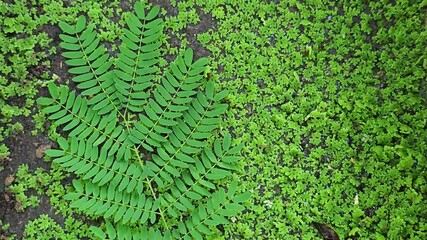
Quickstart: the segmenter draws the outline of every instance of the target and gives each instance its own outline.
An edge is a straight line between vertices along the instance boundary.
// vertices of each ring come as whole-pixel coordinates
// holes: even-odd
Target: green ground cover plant
[[[229,90],[230,107],[226,115],[230,116],[225,127],[233,127],[235,135],[243,137],[245,158],[253,160],[244,164],[245,189],[253,189],[253,206],[238,219],[237,224],[226,226],[227,236],[242,236],[248,239],[315,239],[318,234],[311,225],[312,221],[325,223],[335,229],[341,238],[368,239],[422,239],[426,237],[426,144],[426,124],[425,81],[426,77],[425,56],[426,52],[425,11],[417,1],[386,1],[370,2],[350,1],[236,1],[230,4],[219,1],[199,2],[199,6],[218,20],[218,28],[199,35],[199,39],[215,57],[213,69],[220,67],[224,70],[213,78],[224,80],[217,82],[218,86]]]
[[[184,55],[186,48],[193,47],[195,55],[210,56],[205,74],[215,89],[229,91],[221,102],[228,105],[215,137],[231,133],[235,142],[244,144],[241,152],[243,160],[234,165],[233,175],[239,176],[239,191],[252,193],[245,210],[228,219],[230,223],[218,225],[218,231],[205,239],[324,239],[311,222],[323,223],[337,232],[341,239],[427,239],[426,198],[427,85],[426,78],[426,3],[420,0],[372,1],[323,1],[319,0],[297,1],[243,0],[173,1],[141,1],[145,3],[161,4],[164,26],[159,59],[159,69],[169,69],[164,55]],[[65,239],[97,238],[88,228],[98,226],[100,230],[117,229],[113,219],[109,223],[91,222],[77,215],[64,197],[67,193],[75,191],[75,187],[66,185],[69,167],[53,162],[50,170],[44,171],[28,168],[28,176],[21,176],[24,165],[11,186],[22,185],[13,191],[32,210],[30,196],[43,197],[36,192],[42,189],[47,194],[54,209],[70,223],[66,225],[61,219],[51,215],[32,219],[25,230],[27,237],[31,239],[55,237]],[[89,23],[94,24],[97,38],[107,43],[107,52],[120,52],[120,39],[127,24],[128,11],[135,1],[56,1],[45,0],[26,5],[26,1],[2,2],[1,24],[19,21],[19,13],[29,14],[36,20],[45,15],[48,23],[56,26],[60,20],[74,27],[79,16],[85,14]],[[63,132],[54,121],[47,132],[55,141],[61,136],[68,141],[67,132]],[[50,174],[55,175],[42,183],[24,187],[26,181]],[[45,126],[46,116],[43,112],[35,115],[37,126]],[[216,187],[228,189],[230,180],[215,182]],[[69,93],[77,84],[63,77],[63,83],[69,84]],[[15,33],[3,33],[5,41],[13,41]],[[35,232],[37,228],[47,229],[45,235]],[[162,229],[162,221],[155,221],[156,229]],[[33,30],[27,33],[30,38],[40,32]],[[202,82],[200,90],[205,93],[206,82]],[[17,233],[10,230],[15,224],[11,224],[4,232]],[[11,52],[2,52],[4,58],[12,56]],[[162,83],[161,78],[155,78],[154,85]],[[194,36],[191,32],[195,29],[203,29]],[[77,88],[76,96],[86,90]],[[37,7],[43,8],[44,13],[37,11]],[[55,231],[61,232],[60,236],[53,235]],[[6,16],[8,11],[18,13]],[[42,51],[49,52],[45,44]],[[76,211],[90,217],[82,211]]]
[[[0,127],[0,143],[9,136],[14,133],[23,131],[23,125],[15,119],[20,116],[29,116],[32,107],[34,103],[34,98],[37,92],[36,87],[41,85],[40,79],[47,79],[47,75],[42,74],[43,69],[49,66],[49,62],[45,60],[47,52],[35,50],[38,49],[47,49],[50,41],[46,33],[33,33],[37,28],[49,22],[45,16],[40,16],[34,11],[28,12],[25,6],[25,1],[16,1],[15,5],[10,5],[2,1],[0,4],[0,39],[1,43],[0,50],[0,106],[1,110]],[[8,147],[4,144],[0,144],[0,162],[9,155]],[[22,98],[22,102],[17,100]]]
[[[81,222],[77,221],[73,217],[67,218],[64,222],[64,226],[62,226],[49,216],[43,214],[39,217],[27,223],[24,233],[25,235],[25,239],[29,240],[52,239],[59,239],[64,240],[68,239],[72,240],[76,240],[84,238],[90,235],[90,229]]]

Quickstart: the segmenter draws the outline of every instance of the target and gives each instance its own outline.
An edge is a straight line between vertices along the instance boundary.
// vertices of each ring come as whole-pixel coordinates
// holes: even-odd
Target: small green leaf
[[[202,185],[211,189],[215,189],[216,188],[214,184],[210,182],[203,180],[199,180],[199,181]]]
[[[129,207],[124,215],[122,220],[123,224],[126,224],[130,219],[131,221],[132,215],[133,217],[134,212],[133,208],[130,207],[130,209]]]
[[[171,63],[170,67],[171,67],[172,72],[177,79],[182,80],[184,79],[184,76],[179,69],[176,64],[177,63]]]
[[[229,133],[227,133],[224,137],[222,145],[222,149],[225,151],[228,151],[231,145],[231,134]]]
[[[180,176],[180,172],[176,169],[170,166],[166,165],[165,167],[166,171],[170,173],[176,177],[179,177]]]
[[[45,153],[47,156],[54,157],[59,157],[64,155],[65,154],[64,150],[51,149],[47,149],[46,151],[45,149]]]
[[[194,62],[192,66],[195,68],[198,68],[206,66],[208,64],[209,60],[208,58],[201,58],[199,59],[195,62]]]
[[[127,206],[124,205],[120,207],[114,214],[114,220],[115,224],[117,222],[124,217],[124,213],[126,212]]]
[[[79,59],[83,57],[84,55],[85,54],[81,52],[77,52],[71,51],[69,52],[63,52],[61,55],[66,58],[73,59]]]
[[[156,5],[156,6],[153,7],[147,15],[146,14],[145,20],[149,21],[154,19],[159,13],[160,11],[160,7]]]
[[[61,48],[72,51],[80,50],[80,45],[78,44],[69,43],[65,42],[61,42],[60,45]]]
[[[40,105],[45,105],[43,106],[50,105],[55,102],[54,99],[51,98],[41,97],[37,99],[37,103]]]
[[[193,163],[196,161],[188,155],[181,153],[176,153],[175,155],[178,159],[188,163]]]
[[[72,26],[65,22],[59,22],[59,24],[58,24],[62,31],[68,34],[73,35],[77,32],[76,31]]]
[[[51,96],[55,99],[57,99],[59,97],[58,88],[54,83],[50,82],[48,84],[48,89]]]
[[[116,234],[116,230],[114,226],[109,222],[106,222],[106,228],[108,236],[111,239],[115,239],[117,235]]]
[[[83,192],[83,186],[81,182],[77,180],[73,180],[72,182],[74,187],[75,188],[77,192]]]
[[[199,231],[202,233],[204,233],[206,235],[211,235],[212,233],[212,231],[207,227],[203,224],[198,224],[197,229]]]
[[[223,150],[220,142],[217,138],[214,142],[214,147],[215,155],[218,157],[222,157],[223,155]]]
[[[228,95],[228,91],[226,90],[224,90],[220,92],[215,95],[213,99],[215,102],[221,101],[223,99]]]
[[[194,229],[190,231],[191,236],[195,237],[193,238],[197,240],[202,240],[203,238],[203,236],[196,230]]]
[[[213,100],[214,90],[214,83],[211,81],[209,81],[206,85],[206,96],[208,99]]]
[[[186,211],[187,209],[184,205],[178,202],[173,202],[173,206],[177,208],[178,210],[182,211]]]
[[[87,73],[92,69],[88,66],[82,66],[78,67],[70,68],[69,71],[68,69],[69,73],[76,74],[82,74]]]
[[[199,200],[203,197],[199,194],[191,191],[187,191],[186,194],[188,197],[194,200]]]
[[[245,192],[247,193],[240,194],[235,196],[232,200],[234,203],[241,203],[246,201],[251,197],[251,193],[249,192]]]
[[[181,221],[179,221],[178,224],[178,229],[181,234],[186,234],[187,232],[187,228],[186,228],[184,223]]]
[[[80,16],[77,20],[76,27],[75,29],[77,33],[79,33],[83,31],[85,27],[86,23],[86,19],[84,15],[80,15]]]
[[[65,195],[64,194],[64,199],[67,200],[73,200],[77,199],[81,197],[81,194],[73,192],[72,192],[70,193],[69,193]]]
[[[93,234],[101,239],[106,239],[106,235],[100,228],[93,226],[92,226],[89,228]]]
[[[144,6],[141,2],[137,1],[139,2],[136,2],[134,6],[135,10],[136,13],[139,19],[144,20],[145,18],[145,13]]]
[[[64,34],[60,34],[59,37],[60,37],[62,41],[70,43],[76,43],[80,40],[78,38]]]
[[[185,63],[187,66],[191,66],[191,64],[193,60],[193,50],[190,48],[186,49],[186,50],[184,54],[184,59]]]

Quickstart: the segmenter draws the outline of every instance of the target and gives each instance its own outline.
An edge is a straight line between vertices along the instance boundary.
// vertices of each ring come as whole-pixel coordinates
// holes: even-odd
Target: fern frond
[[[192,98],[197,92],[194,90],[201,84],[200,81],[204,77],[200,74],[206,69],[207,58],[201,58],[192,64],[193,54],[192,49],[187,49],[182,57],[180,54],[175,61],[171,65],[171,71],[166,73],[166,78],[162,78],[162,84],[159,84],[153,92],[153,98],[149,99],[148,103],[144,108],[145,115],[140,114],[140,120],[130,132],[130,140],[135,143],[138,144],[148,151],[154,151],[154,148],[158,148],[163,143],[168,141],[166,138],[171,131],[170,127],[177,124],[176,120],[182,116],[182,112],[188,109],[188,103],[192,102]]]
[[[130,12],[127,16],[126,21],[128,28],[123,30],[122,43],[119,48],[120,50],[116,64],[117,68],[114,72],[116,76],[115,81],[115,86],[118,92],[118,96],[123,106],[126,110],[130,110],[134,112],[142,112],[145,104],[150,96],[147,90],[152,86],[155,75],[160,69],[156,66],[159,61],[161,43],[159,40],[162,34],[163,27],[162,20],[157,18],[153,19],[159,14],[159,7],[154,7],[146,16],[143,4],[139,2],[135,4],[136,15]]]
[[[45,106],[43,112],[50,115],[49,119],[54,121],[57,125],[65,125],[64,130],[66,131],[70,131],[70,136],[75,136],[79,139],[83,139],[92,134],[96,134],[90,138],[96,141],[100,135],[109,136],[108,134],[115,128],[118,120],[114,111],[106,118],[101,119],[100,115],[89,107],[86,99],[76,95],[74,91],[70,92],[67,86],[56,87],[52,82],[48,86],[52,98],[41,98],[37,100],[39,104]]]
[[[127,239],[150,240],[154,239],[159,240],[164,239],[171,240],[171,235],[170,230],[163,233],[159,230],[156,230],[153,228],[148,229],[145,225],[144,227],[132,228],[127,225],[119,224],[114,225],[109,222],[105,222],[105,231],[98,227],[91,226],[90,229],[95,235],[101,239],[108,239],[112,240],[117,239]]]
[[[69,131],[69,137],[76,137],[79,141],[84,139],[95,146],[102,145],[104,149],[108,150],[108,157],[116,153],[118,158],[129,159],[131,154],[129,145],[131,144],[128,140],[127,132],[123,130],[122,126],[118,124],[117,112],[114,111],[107,115],[102,117],[88,105],[88,100],[76,95],[75,91],[70,92],[67,86],[58,87],[51,83],[48,86],[52,98],[38,98],[38,103],[45,106],[43,112],[51,115],[47,118],[59,125],[65,125],[63,131]]]
[[[227,105],[223,104],[217,104],[212,100],[208,100],[203,93],[199,91],[196,98],[192,99],[192,103],[188,107],[188,108],[183,114],[183,119],[176,119],[177,124],[168,132],[168,142],[163,143],[157,150],[157,154],[152,154],[153,162],[147,162],[145,167],[146,171],[150,171],[155,173],[152,178],[162,190],[165,182],[173,183],[174,181],[171,175],[175,178],[180,177],[179,168],[188,168],[190,164],[194,164],[197,160],[192,157],[201,151],[206,144],[203,140],[208,139],[212,136],[212,130],[217,128],[220,122],[219,116],[225,111]]]
[[[213,193],[211,197],[207,201],[207,205],[200,205],[186,221],[178,223],[178,230],[181,235],[182,233],[182,239],[191,239],[202,240],[204,235],[210,235],[214,232],[210,231],[210,227],[214,227],[223,224],[229,224],[227,217],[236,215],[239,212],[243,211],[245,207],[240,204],[250,197],[250,193],[246,193],[234,196],[234,192],[229,191],[226,193],[224,189],[220,188],[217,192]],[[190,235],[193,238],[189,238]]]
[[[221,145],[219,140],[217,139],[214,144],[214,150],[207,148],[205,148],[202,154],[201,160],[194,158],[195,163],[187,169],[183,169],[183,172],[179,174],[182,178],[175,179],[174,184],[170,186],[170,190],[163,195],[166,201],[162,201],[162,206],[166,208],[163,210],[175,217],[179,217],[178,211],[184,213],[189,210],[193,209],[192,201],[197,201],[204,197],[210,196],[210,192],[216,189],[215,184],[212,182],[232,175],[230,171],[235,169],[233,163],[239,160],[239,157],[233,155],[241,150],[241,146],[237,146],[230,149],[231,141],[226,141]],[[231,136],[228,134],[224,137],[231,140]]]
[[[147,176],[137,164],[131,164],[126,161],[115,161],[114,156],[108,156],[106,150],[104,149],[99,150],[98,146],[93,146],[92,142],[84,141],[80,141],[73,137],[68,141],[61,137],[57,139],[60,149],[50,149],[45,152],[47,155],[53,158],[53,162],[57,163],[68,170],[80,176],[84,180],[89,180],[93,183],[99,186],[110,185],[117,187],[117,191],[125,191],[129,193],[135,192],[140,195],[144,189],[143,182]]]
[[[112,63],[104,45],[99,45],[100,41],[94,29],[94,25],[90,24],[86,27],[86,17],[80,16],[77,21],[76,26],[72,26],[64,22],[58,24],[65,34],[59,34],[62,41],[60,45],[66,51],[61,54],[68,59],[65,63],[71,67],[68,71],[76,76],[72,80],[78,84],[77,87],[83,90],[82,95],[92,97],[88,104],[94,105],[93,110],[97,111],[100,115],[107,113],[113,110],[119,110],[118,102],[114,87],[114,76],[113,72],[109,70]]]
[[[156,220],[157,214],[156,210],[159,208],[159,201],[153,201],[152,197],[147,197],[143,194],[120,192],[115,190],[115,185],[103,186],[100,187],[88,181],[81,182],[73,179],[73,185],[76,191],[67,194],[63,197],[67,200],[71,200],[70,207],[75,208],[95,216],[102,216],[106,219],[112,219],[115,223],[119,222],[123,224],[130,223],[136,223],[143,224],[150,220],[152,223]]]

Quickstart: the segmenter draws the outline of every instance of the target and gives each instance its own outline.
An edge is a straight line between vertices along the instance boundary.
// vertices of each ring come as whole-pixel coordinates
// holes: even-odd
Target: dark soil
[[[24,129],[24,133],[15,134],[4,141],[10,150],[10,161],[0,161],[0,166],[4,166],[4,170],[0,172],[0,219],[3,224],[10,224],[9,232],[2,232],[0,224],[0,239],[13,234],[17,234],[16,238],[21,240],[26,225],[29,221],[38,217],[42,214],[46,214],[63,226],[64,221],[63,217],[54,214],[55,211],[50,204],[48,196],[39,196],[40,204],[37,208],[28,207],[24,212],[17,212],[15,209],[16,202],[14,196],[6,190],[5,183],[6,178],[15,174],[19,166],[23,164],[28,164],[30,172],[40,167],[49,170],[50,164],[36,157],[36,151],[40,146],[47,145],[56,146],[48,137],[46,133],[40,133],[36,136],[31,136],[31,131],[35,129],[34,125],[31,117],[22,117],[15,120],[22,123]],[[56,46],[58,50],[57,54],[48,57],[52,66],[46,70],[49,74],[54,74],[59,77],[58,84],[64,83],[73,76],[67,72],[67,68],[64,62],[65,60],[61,55],[61,51],[59,45],[59,35],[61,31],[57,25],[47,25],[40,30],[46,32],[53,41],[53,46]],[[197,34],[205,32],[216,27],[215,23],[210,15],[206,14],[197,8],[201,21],[198,25],[190,25],[180,33],[185,31],[190,47],[194,50],[195,58],[205,57],[210,55],[209,51],[203,48],[197,40]],[[167,16],[177,16],[177,8],[171,6],[169,1],[161,0],[154,0],[153,4],[158,5],[167,10]],[[171,36],[170,42],[172,46],[180,46],[180,40],[172,35],[171,31],[166,32]],[[39,89],[39,96],[48,96],[46,89]],[[24,99],[18,99],[14,105],[19,105],[26,101]],[[165,56],[168,61],[172,61],[176,56]],[[130,10],[126,4],[122,5],[123,10]],[[69,88],[74,89],[75,85],[71,82]]]
[[[27,164],[30,171],[40,168],[48,169],[51,167],[42,159],[36,158],[36,152],[37,148],[43,145],[53,145],[53,144],[48,137],[40,134],[36,136],[31,136],[31,130],[35,128],[31,121],[31,118],[20,118],[19,120],[25,129],[23,133],[13,135],[4,141],[10,150],[10,161],[6,162],[3,162],[4,170],[0,172],[0,219],[4,224],[10,223],[9,233],[17,233],[17,239],[21,238],[24,231],[24,228],[28,221],[36,218],[41,214],[46,214],[59,222],[63,221],[61,217],[55,215],[52,207],[50,206],[48,197],[44,196],[40,196],[40,205],[36,208],[29,208],[22,212],[17,212],[15,209],[17,203],[13,195],[5,189],[5,179],[9,176],[13,176],[20,165]]]
[[[208,14],[204,13],[200,8],[196,7],[196,10],[199,16],[200,22],[196,25],[188,25],[186,29],[181,30],[179,34],[186,33],[187,35],[186,37],[190,47],[194,50],[194,54],[196,59],[209,56],[210,52],[203,47],[197,39],[197,34],[200,34],[206,32],[210,29],[216,29],[216,24],[212,17]],[[169,0],[153,0],[152,3],[159,6],[167,11],[167,17],[171,16],[175,16],[178,14],[177,7],[172,7]],[[181,41],[176,37],[172,33],[169,29],[167,32],[171,38],[169,41],[172,47],[178,47],[181,45]],[[166,60],[170,61],[174,60],[174,56],[166,56]]]

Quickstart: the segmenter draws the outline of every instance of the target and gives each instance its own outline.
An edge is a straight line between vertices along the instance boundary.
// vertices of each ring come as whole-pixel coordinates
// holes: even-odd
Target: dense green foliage
[[[1,1],[0,4],[0,105],[1,112],[0,117],[0,141],[15,132],[19,132],[23,130],[22,124],[14,118],[21,116],[28,116],[31,111],[30,107],[34,104],[34,97],[37,92],[36,87],[41,83],[40,79],[45,79],[49,76],[41,74],[50,65],[46,58],[47,50],[43,51],[38,51],[35,49],[47,49],[51,40],[48,38],[46,33],[40,32],[35,32],[39,27],[45,24],[50,20],[44,15],[39,15],[35,10],[31,11],[26,11],[26,1],[17,1],[12,5]],[[0,144],[0,161],[9,154],[6,145]]]
[[[40,217],[29,222],[28,223],[25,230],[25,239],[31,240],[50,239],[72,240],[76,240],[81,239],[85,237],[90,234],[88,229],[83,227],[82,222],[76,222],[74,218],[67,218],[64,222],[64,227],[61,227],[56,221],[43,213]]]
[[[203,82],[207,59],[203,57],[193,62],[193,50],[187,49],[170,64],[170,68],[162,73],[158,67],[161,43],[159,39],[163,35],[162,20],[158,17],[160,7],[155,7],[146,14],[143,3],[136,2],[135,13],[128,13],[126,18],[127,28],[123,29],[122,43],[119,47],[120,53],[112,60],[105,46],[101,44],[92,24],[86,25],[86,18],[80,15],[74,27],[64,22],[58,23],[64,33],[58,36],[62,39],[60,46],[65,50],[61,55],[68,59],[65,63],[70,67],[68,71],[75,75],[72,79],[82,91],[80,95],[65,86],[58,87],[53,84],[48,85],[51,98],[44,97],[37,99],[38,104],[45,106],[43,110],[56,125],[64,125],[63,130],[68,132],[68,139],[58,138],[59,149],[48,149],[45,154],[54,158],[54,162],[81,177],[73,181],[74,191],[63,196],[67,200],[72,200],[70,206],[92,217],[102,216],[106,221],[105,229],[90,227],[95,235],[102,239],[132,239],[204,239],[203,235],[213,235],[216,225],[229,223],[227,219],[244,209],[242,204],[251,194],[236,194],[237,181],[233,180],[227,191],[214,185],[217,181],[232,176],[241,146],[233,146],[230,133],[225,134],[223,140],[215,139],[214,130],[218,128],[227,105],[219,103],[227,94],[226,90],[215,94],[213,82],[207,82],[204,91],[198,89]],[[160,82],[155,81],[161,73]]]
[[[232,1],[214,0],[179,1],[171,0],[172,8],[164,19],[164,31],[171,34],[159,37],[164,46],[161,53],[176,54],[185,48],[199,45],[194,37],[210,52],[210,80],[215,83],[215,89],[227,89],[229,93],[225,100],[229,105],[220,128],[220,136],[231,131],[236,141],[244,143],[244,160],[237,165],[242,191],[252,190],[252,197],[246,211],[235,216],[212,239],[322,239],[310,223],[314,221],[324,223],[332,228],[344,239],[427,239],[426,202],[427,106],[426,57],[426,0],[338,1],[309,0],[305,1],[241,0]],[[19,0],[12,4],[0,3],[2,7],[0,18],[4,19],[8,11],[29,14],[37,19],[45,15],[52,25],[61,20],[73,25],[82,13],[88,17],[88,21],[96,25],[97,35],[101,40],[109,42],[113,51],[119,48],[114,43],[123,33],[121,29],[126,25],[126,1],[110,0],[94,1],[61,1],[41,0],[31,6]],[[56,175],[43,182],[43,187],[58,213],[73,219],[73,211],[63,197],[72,187],[62,185],[64,168],[54,162],[49,173]],[[30,238],[37,238],[33,231],[37,226],[58,231],[69,239],[80,239],[82,234],[88,232],[88,227],[82,223],[82,232],[74,233],[68,225],[61,229],[53,220],[43,216],[27,225]],[[24,196],[24,191],[37,185],[23,186],[27,180],[37,178],[29,171],[30,177],[17,177],[14,191],[27,207],[36,202]],[[190,32],[207,25],[211,30],[194,36]],[[5,42],[13,40],[13,34],[4,34]],[[38,122],[43,121],[43,114],[37,114]],[[164,68],[167,62],[161,59],[159,65]],[[227,183],[219,182],[217,186],[226,188]],[[57,137],[58,133],[50,131],[49,136]],[[176,47],[177,37],[183,48]],[[36,7],[43,8],[44,13],[37,11]],[[39,32],[28,32],[30,37]]]
[[[220,67],[223,71],[213,77],[218,79],[218,87],[229,89],[229,124],[248,146],[243,150],[246,154],[245,171],[246,189],[254,189],[253,207],[240,217],[236,225],[229,225],[226,231],[228,236],[238,235],[253,239],[313,239],[316,235],[310,221],[322,222],[334,228],[341,237],[355,237],[379,239],[425,239],[427,235],[426,200],[427,113],[425,100],[426,52],[425,14],[418,1],[314,1],[234,1],[231,5],[220,1],[198,1],[205,11],[212,14],[218,21],[218,28],[202,34],[198,38],[216,58],[213,69]]]

